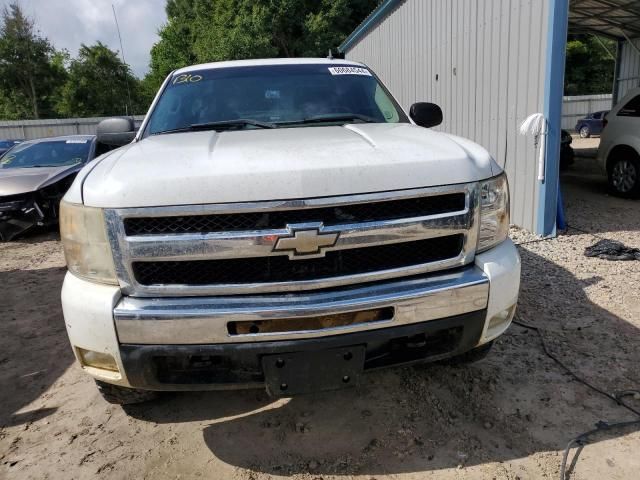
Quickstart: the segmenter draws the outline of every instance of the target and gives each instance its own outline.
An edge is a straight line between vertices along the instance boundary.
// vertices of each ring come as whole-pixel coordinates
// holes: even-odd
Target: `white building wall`
[[[415,101],[431,101],[440,105],[444,113],[442,130],[470,138],[487,148],[500,165],[506,166],[512,193],[512,222],[530,230],[535,230],[538,187],[536,176],[536,153],[532,139],[518,134],[519,124],[530,114],[543,111],[548,9],[548,0],[405,0],[381,22],[345,52],[348,59],[364,62],[376,72],[406,109]]]

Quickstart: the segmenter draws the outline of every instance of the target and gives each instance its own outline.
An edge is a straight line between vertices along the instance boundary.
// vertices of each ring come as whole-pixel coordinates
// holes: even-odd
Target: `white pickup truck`
[[[277,59],[213,63],[180,69],[167,77],[137,133],[128,119],[109,119],[99,126],[98,141],[122,146],[90,162],[79,174],[61,204],[61,233],[68,269],[61,296],[70,343],[82,368],[94,378],[107,401],[123,404],[147,400],[158,391],[265,387],[271,395],[290,395],[357,384],[362,373],[383,367],[452,358],[472,360],[485,356],[494,339],[506,330],[514,315],[519,291],[520,259],[508,236],[509,201],[506,175],[486,150],[468,140],[428,129],[442,122],[442,111],[434,104],[416,103],[407,115],[371,70],[355,62],[326,59]]]

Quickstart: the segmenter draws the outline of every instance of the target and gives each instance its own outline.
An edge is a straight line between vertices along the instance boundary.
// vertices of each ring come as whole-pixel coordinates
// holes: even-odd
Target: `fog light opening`
[[[489,339],[493,338],[504,332],[512,320],[515,313],[516,305],[514,304],[508,308],[503,310],[499,312],[490,319],[485,337]]]
[[[119,369],[115,359],[112,355],[105,353],[82,349],[83,348],[77,348],[78,355],[83,366],[111,372],[119,373]]]

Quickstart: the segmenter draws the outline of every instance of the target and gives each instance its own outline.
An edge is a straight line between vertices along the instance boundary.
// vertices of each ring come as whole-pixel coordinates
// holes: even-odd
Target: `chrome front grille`
[[[286,256],[253,257],[221,260],[208,260],[133,262],[133,270],[136,280],[143,285],[152,285],[176,283],[185,285],[244,284],[278,282],[297,282],[309,280],[319,280],[342,276],[354,275],[413,266],[457,257],[462,250],[463,238],[461,234],[416,241],[344,250],[330,251],[323,257],[292,261]]]
[[[289,224],[320,222],[325,226],[381,221],[457,212],[464,210],[466,199],[464,192],[386,201],[372,203],[360,203],[294,210],[263,211],[236,213],[222,213],[203,215],[189,215],[157,217],[132,217],[124,220],[126,234],[130,236],[152,234],[193,233],[206,233],[247,231],[267,229],[284,229]]]
[[[473,261],[477,239],[477,214],[478,194],[477,183],[469,184],[360,195],[287,201],[125,209],[112,209],[105,212],[119,280],[125,294],[132,296],[187,296],[285,292],[320,289],[395,278],[461,266]],[[320,246],[314,252],[314,241]]]

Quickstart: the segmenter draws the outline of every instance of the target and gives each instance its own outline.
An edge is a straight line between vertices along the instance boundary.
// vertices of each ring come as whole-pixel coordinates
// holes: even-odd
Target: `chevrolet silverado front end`
[[[508,186],[505,174],[484,149],[466,140],[427,129],[434,106],[419,103],[409,118],[366,66],[338,60],[294,59],[230,62],[191,67],[170,74],[133,142],[98,159],[83,169],[61,205],[61,231],[69,270],[62,291],[63,310],[71,344],[82,367],[97,380],[104,397],[119,404],[148,399],[154,391],[266,387],[272,395],[290,395],[356,384],[362,372],[388,366],[438,360],[483,351],[509,326],[517,304],[521,260],[508,236],[509,216]]]

